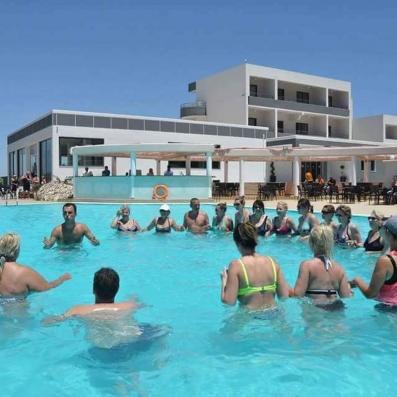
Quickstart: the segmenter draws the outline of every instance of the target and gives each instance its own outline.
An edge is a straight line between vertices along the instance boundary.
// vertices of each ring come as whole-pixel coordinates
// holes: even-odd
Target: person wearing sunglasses
[[[249,214],[250,216],[248,209],[245,208],[245,197],[243,196],[239,196],[237,197],[236,197],[234,202],[234,206],[236,210],[235,217],[235,227],[239,224],[249,222]]]
[[[397,304],[397,216],[392,216],[383,223],[381,229],[384,236],[386,245],[389,247],[389,254],[378,257],[369,285],[366,284],[359,276],[350,281],[351,286],[359,288],[359,289],[367,299],[375,299],[381,302],[381,306],[376,306],[381,309],[387,309],[391,307],[396,308]]]
[[[254,201],[252,208],[252,213],[249,217],[250,223],[254,225],[257,231],[258,235],[264,236],[266,237],[270,235],[272,228],[272,224],[271,220],[265,213],[265,207],[263,201],[258,199],[259,200]]]
[[[370,252],[376,252],[383,251],[384,247],[384,240],[380,233],[380,229],[382,226],[385,219],[384,215],[377,210],[373,210],[368,218],[370,229],[367,237],[363,245],[365,249],[365,251]]]
[[[227,208],[227,204],[225,203],[218,203],[215,208],[215,216],[213,217],[212,224],[212,230],[215,231],[229,232],[233,231],[233,223],[232,219],[228,216],[226,214]]]
[[[339,222],[335,237],[335,241],[338,245],[346,247],[356,247],[361,245],[362,241],[360,233],[358,229],[355,225],[351,223],[351,218],[352,216],[350,207],[345,205],[339,205],[336,210],[336,216]]]

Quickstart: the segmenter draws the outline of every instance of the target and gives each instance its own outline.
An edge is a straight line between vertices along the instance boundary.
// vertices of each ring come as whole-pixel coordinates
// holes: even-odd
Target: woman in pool
[[[128,206],[124,205],[117,211],[115,219],[112,221],[111,226],[113,228],[123,232],[137,232],[141,231],[141,228],[137,221],[132,218],[130,218],[130,210]]]
[[[299,215],[300,214],[298,226],[297,233],[298,234],[303,237],[307,237],[310,233],[313,227],[318,225],[319,223],[317,219],[313,213],[313,208],[309,200],[305,198],[301,198],[298,202],[297,207]]]
[[[276,209],[277,215],[273,220],[272,225],[272,230],[271,232],[277,235],[290,235],[295,233],[297,229],[294,222],[291,218],[287,216],[288,208],[287,203],[281,201],[277,203]]]
[[[213,217],[212,224],[212,229],[215,230],[229,232],[233,231],[233,221],[226,215],[227,205],[226,203],[218,203],[215,208],[215,216]]]
[[[397,216],[393,216],[384,222],[382,229],[386,244],[390,249],[389,254],[380,256],[376,263],[369,286],[361,278],[356,277],[350,282],[353,287],[358,287],[365,297],[369,299],[376,299],[385,305],[390,306],[397,306]]]
[[[370,252],[376,252],[383,251],[384,247],[384,243],[383,238],[380,233],[380,229],[385,219],[384,215],[377,210],[373,210],[368,218],[370,229],[368,233],[367,237],[363,245],[365,249],[365,251]]]
[[[334,234],[332,228],[326,225],[317,225],[311,230],[309,238],[309,245],[315,257],[304,261],[300,264],[299,273],[294,289],[290,291],[290,295],[300,297],[307,296],[311,298],[316,305],[327,309],[339,307],[343,303],[337,299],[351,296],[351,289],[347,280],[344,269],[337,263],[331,259],[331,254],[334,243]]]
[[[176,224],[175,220],[170,217],[170,208],[168,204],[164,204],[159,208],[160,213],[160,217],[154,218],[150,224],[145,228],[141,231],[148,231],[154,228],[157,233],[169,233],[172,229],[176,231],[183,231],[184,227]]]
[[[243,223],[249,222],[249,212],[245,207],[244,209],[245,203],[245,197],[243,196],[238,196],[240,197],[236,197],[234,202],[234,206],[237,212],[236,211],[235,218],[235,226],[236,228],[238,224]]]
[[[254,225],[257,231],[258,235],[266,236],[266,237],[270,235],[272,228],[272,224],[271,220],[265,213],[265,208],[264,204],[262,200],[256,200],[253,204],[252,209],[253,213],[249,217],[250,223]]]
[[[339,224],[337,228],[335,236],[335,240],[337,244],[343,246],[356,247],[361,244],[361,237],[360,233],[358,229],[355,225],[350,222],[352,216],[350,207],[345,205],[339,205],[336,210],[336,216],[339,220]]]
[[[45,291],[56,287],[60,285],[65,281],[71,279],[70,274],[66,273],[53,281],[47,282],[39,273],[28,267],[21,265],[16,262],[20,252],[20,239],[18,235],[12,233],[8,233],[0,237],[0,301],[12,301],[16,299],[26,297],[29,293]]]
[[[275,306],[275,294],[280,298],[288,297],[289,289],[279,265],[270,257],[265,257],[256,253],[255,248],[257,244],[257,233],[255,227],[250,223],[244,223],[236,226],[233,232],[233,237],[238,249],[241,254],[241,258],[231,262],[228,269],[225,268],[221,274],[221,298],[222,302],[233,306],[238,298],[241,305],[253,310],[271,308]]]

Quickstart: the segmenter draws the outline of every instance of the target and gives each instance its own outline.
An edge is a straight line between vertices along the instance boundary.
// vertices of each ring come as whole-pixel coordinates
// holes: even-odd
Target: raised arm
[[[62,284],[63,282],[71,279],[71,275],[67,272],[58,278],[50,282],[46,281],[39,273],[30,268],[24,268],[24,275],[26,278],[26,284],[29,291],[36,292],[45,291],[56,287]]]
[[[43,240],[43,244],[44,244],[43,248],[48,249],[52,247],[55,243],[56,242],[59,235],[59,227],[55,227],[52,231],[50,237],[51,238],[44,237]]]
[[[230,305],[234,305],[236,303],[238,292],[239,283],[237,270],[235,262],[231,262],[228,269],[225,268],[220,275],[221,277],[221,301],[226,304]]]
[[[145,228],[141,229],[142,232],[149,231],[153,229],[156,225],[157,218],[154,218],[149,225]]]
[[[93,233],[91,231],[86,224],[85,226],[84,224],[84,234],[89,240],[92,244],[96,246],[100,244],[99,240],[97,240]]]
[[[306,266],[306,261],[303,261],[300,265],[298,276],[298,277],[296,281],[294,289],[290,291],[290,295],[300,297],[304,296],[308,288],[309,284],[309,270],[307,264]]]

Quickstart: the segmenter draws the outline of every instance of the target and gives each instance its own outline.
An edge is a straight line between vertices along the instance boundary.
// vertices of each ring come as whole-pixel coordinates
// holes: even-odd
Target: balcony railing
[[[206,102],[202,101],[196,101],[198,102],[188,103],[182,104],[180,110],[180,116],[181,118],[193,116],[206,116]]]
[[[308,112],[331,115],[348,117],[350,114],[349,110],[340,108],[333,107],[329,107],[310,103],[308,104],[300,102],[281,100],[276,100],[271,98],[259,97],[254,97],[250,96],[248,99],[248,105],[259,106],[289,110],[304,112]]]

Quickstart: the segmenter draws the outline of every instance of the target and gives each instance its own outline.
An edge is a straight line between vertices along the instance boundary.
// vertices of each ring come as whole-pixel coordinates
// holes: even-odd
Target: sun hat
[[[161,204],[160,211],[170,211],[170,208],[168,204],[163,204],[162,206]]]
[[[397,237],[397,216],[395,215],[387,219],[383,226],[394,236]]]

